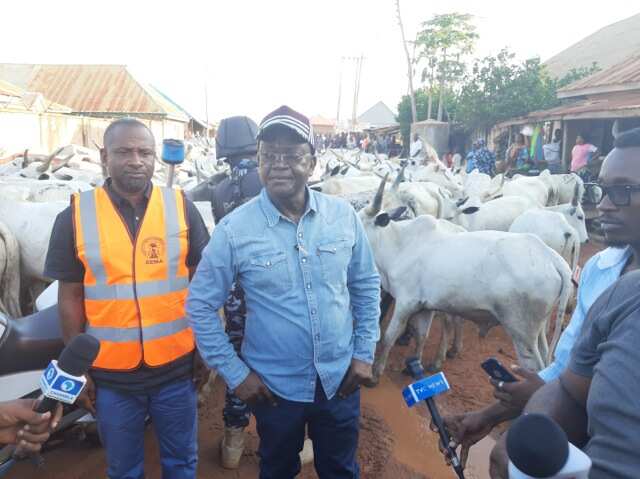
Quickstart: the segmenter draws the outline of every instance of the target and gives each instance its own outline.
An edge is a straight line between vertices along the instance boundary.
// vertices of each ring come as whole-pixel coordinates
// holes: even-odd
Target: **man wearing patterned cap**
[[[379,279],[372,253],[357,215],[345,201],[310,190],[306,184],[316,165],[313,131],[306,117],[284,105],[265,117],[258,130],[259,173],[264,187],[260,195],[227,215],[216,227],[190,288],[187,310],[201,355],[211,368],[216,368],[236,395],[249,404],[255,414],[260,442],[260,479],[286,479],[295,477],[300,470],[299,452],[302,448],[306,429],[313,442],[316,470],[320,479],[359,478],[356,460],[360,406],[359,385],[370,376],[376,342],[379,338]],[[216,316],[234,280],[244,289],[247,308],[246,330],[241,354],[235,352]]]

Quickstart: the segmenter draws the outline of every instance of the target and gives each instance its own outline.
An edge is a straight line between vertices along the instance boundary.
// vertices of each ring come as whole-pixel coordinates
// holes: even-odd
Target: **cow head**
[[[408,208],[405,206],[400,206],[395,208],[389,212],[381,212],[375,217],[374,224],[380,227],[385,227],[392,221],[397,221],[401,219],[405,219],[404,216]]]

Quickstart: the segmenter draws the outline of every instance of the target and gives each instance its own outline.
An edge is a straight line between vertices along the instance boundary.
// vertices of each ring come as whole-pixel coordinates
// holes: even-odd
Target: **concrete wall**
[[[28,112],[14,112],[0,111],[0,150],[4,150],[6,154],[21,152],[28,148],[33,153],[49,153],[57,148],[71,143],[95,149],[95,144],[101,146],[105,129],[114,120],[110,118],[99,118],[47,113],[39,114]],[[149,126],[154,134],[158,145],[166,138],[184,139],[187,127],[186,123],[170,120],[160,120],[140,119]]]
[[[425,122],[412,123],[411,128],[411,140],[412,142],[414,133],[418,133],[422,140],[428,142],[437,152],[440,158],[449,151],[449,124],[444,122],[439,122],[433,121],[429,122]]]

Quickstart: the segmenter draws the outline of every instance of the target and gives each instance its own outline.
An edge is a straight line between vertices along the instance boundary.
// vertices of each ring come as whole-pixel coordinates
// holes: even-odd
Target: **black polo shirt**
[[[127,372],[112,372],[92,370],[91,375],[97,385],[130,392],[144,392],[161,386],[171,381],[182,379],[191,376],[193,364],[193,353],[163,366],[153,367],[142,365],[135,370]],[[83,282],[85,270],[77,255],[75,241],[71,206],[57,215],[51,235],[44,273],[46,277],[65,282]],[[200,260],[202,251],[209,240],[209,234],[197,209],[191,201],[185,198],[186,210],[186,220],[188,227],[189,248],[186,262],[188,267],[195,267]],[[124,220],[130,232],[135,236],[145,212],[152,189],[150,183],[145,191],[144,200],[138,207],[134,208],[131,203],[116,192],[111,185],[111,179],[107,179],[104,186],[106,191]]]

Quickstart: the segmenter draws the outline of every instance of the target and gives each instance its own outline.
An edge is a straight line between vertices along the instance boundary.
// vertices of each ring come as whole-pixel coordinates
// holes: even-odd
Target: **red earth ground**
[[[396,346],[392,352],[385,375],[376,389],[363,389],[362,402],[361,435],[358,455],[363,479],[446,479],[456,477],[444,463],[437,449],[436,436],[427,429],[427,409],[421,405],[409,410],[404,404],[400,390],[411,381],[401,373],[405,356],[409,353],[409,348]],[[444,370],[452,390],[437,400],[442,413],[464,412],[483,406],[492,400],[492,388],[479,365],[483,359],[493,355],[506,365],[516,362],[512,342],[501,328],[495,328],[483,339],[479,339],[475,325],[466,322],[463,352],[458,357],[445,363]],[[222,382],[218,380],[212,394],[200,408],[199,435],[200,458],[197,478],[252,479],[258,477],[257,437],[253,422],[248,430],[248,441],[240,468],[236,471],[226,471],[219,466],[218,448],[223,429],[222,414],[224,391]],[[20,464],[7,476],[11,479],[93,479],[106,477],[104,450],[77,440],[67,440],[60,445],[46,453],[44,469],[37,469],[29,463]],[[151,428],[146,433],[145,448],[146,475],[150,479],[160,478],[158,451]],[[440,321],[435,321],[423,355],[426,364],[436,350],[440,327]],[[581,264],[602,248],[601,244],[592,242],[584,246],[581,255]],[[312,465],[304,466],[300,478],[305,479],[316,478]],[[479,479],[488,476],[480,473],[473,476]]]

